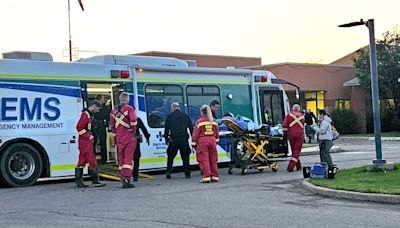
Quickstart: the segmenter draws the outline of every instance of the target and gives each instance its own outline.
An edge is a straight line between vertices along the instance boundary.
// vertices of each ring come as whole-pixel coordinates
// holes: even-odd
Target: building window
[[[306,108],[311,110],[312,112],[317,113],[317,110],[324,109],[325,109],[324,104],[324,91],[320,91],[318,92],[306,92],[305,94],[306,104]]]
[[[189,85],[191,86],[187,86],[186,91],[187,96],[188,112],[189,116],[192,121],[192,123],[195,123],[200,116],[200,107],[205,104],[210,105],[211,101],[216,100],[220,102],[221,104],[220,94],[220,90],[218,86],[212,85]],[[218,117],[221,117],[222,109],[222,104],[221,107],[218,113],[217,114]]]
[[[153,84],[149,84],[145,86],[146,109],[147,115],[147,119],[148,123],[151,128],[163,128],[165,124],[166,117],[171,111],[171,104],[174,102],[179,102],[181,107],[183,107],[183,90],[181,86],[177,85],[167,85]]]
[[[379,102],[381,111],[382,110],[389,109],[393,109],[395,107],[395,103],[394,99],[380,99]]]
[[[342,110],[350,110],[350,100],[346,99],[339,99],[335,101],[335,109]]]

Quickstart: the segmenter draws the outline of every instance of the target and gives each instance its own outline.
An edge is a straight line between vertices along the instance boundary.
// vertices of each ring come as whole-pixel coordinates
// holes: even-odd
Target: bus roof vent
[[[115,55],[99,55],[101,56],[96,56],[88,58],[80,59],[79,62],[96,63],[102,64],[123,65],[129,65],[139,67],[188,67],[187,62],[175,58],[167,57],[163,57],[143,56],[129,55],[125,56]]]
[[[196,60],[184,60],[188,65],[190,67],[197,67],[197,64]]]
[[[27,60],[46,61],[53,61],[51,54],[43,52],[36,52],[18,51],[14,51],[12,52],[2,53],[3,59],[10,59]]]

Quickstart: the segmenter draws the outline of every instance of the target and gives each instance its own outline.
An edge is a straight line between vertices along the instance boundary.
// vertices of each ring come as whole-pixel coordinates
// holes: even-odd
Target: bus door
[[[86,108],[92,102],[97,99],[103,104],[102,111],[101,109],[98,115],[105,119],[106,131],[106,137],[105,142],[107,154],[107,162],[116,162],[116,150],[114,145],[112,133],[108,132],[108,127],[109,119],[111,111],[115,106],[119,104],[119,96],[122,92],[126,91],[126,82],[81,82],[81,93],[83,101],[83,107]],[[95,151],[96,155],[100,155],[100,146],[102,142],[99,140],[105,140],[96,136],[96,133],[93,133],[97,140],[96,141]]]
[[[282,124],[285,116],[284,108],[284,104],[283,93],[278,87],[268,87],[264,88],[259,88],[260,107],[261,115],[261,119],[263,124],[267,124],[273,127],[277,126],[278,124]]]
[[[281,91],[279,87],[259,87],[258,90],[259,91],[260,111],[262,123],[270,126],[270,131],[271,137],[267,146],[267,150],[270,155],[279,156],[287,156],[289,153],[288,142],[285,136],[284,136],[278,131],[280,123],[282,125],[285,115],[285,102],[282,89]]]

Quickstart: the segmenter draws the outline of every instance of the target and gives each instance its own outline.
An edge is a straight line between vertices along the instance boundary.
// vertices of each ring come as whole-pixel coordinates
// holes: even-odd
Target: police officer
[[[286,169],[291,173],[296,165],[297,170],[301,170],[301,163],[299,158],[302,147],[304,140],[304,115],[300,112],[301,110],[299,105],[295,104],[293,107],[291,112],[286,116],[282,125],[283,130],[286,131],[289,137],[289,140],[292,151],[292,157]]]
[[[106,129],[108,125],[108,123],[110,112],[106,109],[104,96],[102,95],[97,95],[95,99],[101,103],[101,108],[99,112],[93,114],[93,121],[94,125],[93,123],[94,148],[94,152],[97,150],[95,150],[97,143],[98,141],[100,145],[101,164],[106,164],[107,160],[107,149],[106,145],[107,133]]]
[[[118,157],[118,161],[122,183],[122,188],[131,188],[135,186],[129,181],[132,176],[133,167],[132,163],[135,149],[137,144],[137,139],[135,134],[136,130],[137,122],[137,116],[135,111],[132,106],[128,105],[129,101],[129,96],[126,92],[122,92],[119,97],[120,101],[120,105],[111,112],[110,123],[110,127],[112,132],[116,134],[117,153]]]
[[[134,154],[134,161],[133,174],[133,181],[138,181],[139,171],[140,159],[141,155],[140,144],[143,140],[143,138],[139,130],[140,129],[144,135],[147,144],[149,145],[150,143],[150,135],[147,130],[142,121],[139,117],[137,120],[137,126],[136,131],[137,143],[138,141]]]
[[[189,129],[191,135],[193,131],[193,126],[189,116],[184,113],[180,111],[180,107],[178,102],[171,103],[172,112],[168,115],[165,124],[165,130],[164,135],[167,145],[168,143],[167,154],[168,157],[167,164],[166,178],[170,180],[172,171],[173,161],[179,149],[182,160],[185,174],[186,178],[190,178],[190,164],[189,159],[191,151],[188,142],[189,137],[188,130]]]
[[[101,103],[95,100],[88,108],[83,109],[79,120],[76,127],[79,135],[78,142],[79,154],[79,158],[77,166],[75,169],[75,183],[78,188],[89,187],[83,183],[83,170],[88,163],[89,165],[89,173],[92,179],[92,183],[94,187],[101,187],[105,185],[105,184],[99,182],[96,159],[93,150],[94,137],[91,131],[92,114],[97,113],[101,107]]]

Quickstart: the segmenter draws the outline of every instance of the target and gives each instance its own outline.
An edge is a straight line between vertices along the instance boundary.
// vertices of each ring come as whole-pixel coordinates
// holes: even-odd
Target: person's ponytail
[[[206,105],[202,105],[204,106],[201,106],[200,111],[201,109],[201,114],[207,117],[208,121],[211,121],[209,122],[213,121],[213,118],[210,106]]]

